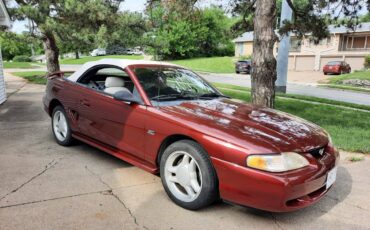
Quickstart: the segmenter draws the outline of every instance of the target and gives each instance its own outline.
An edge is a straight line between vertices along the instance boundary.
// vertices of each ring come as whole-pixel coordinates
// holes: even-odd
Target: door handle
[[[90,105],[88,101],[86,100],[81,100],[80,103],[81,105],[89,107]]]

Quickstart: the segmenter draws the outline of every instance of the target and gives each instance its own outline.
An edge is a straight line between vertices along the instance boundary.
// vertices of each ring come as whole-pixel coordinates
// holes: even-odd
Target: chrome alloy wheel
[[[68,130],[67,121],[65,116],[61,111],[57,111],[54,113],[53,120],[53,130],[55,135],[58,140],[62,142],[66,139]]]
[[[184,202],[191,202],[195,200],[199,195],[202,189],[202,176],[199,165],[196,161],[191,155],[186,152],[182,151],[176,151],[170,154],[165,164],[165,179],[169,189],[174,196],[178,199]]]

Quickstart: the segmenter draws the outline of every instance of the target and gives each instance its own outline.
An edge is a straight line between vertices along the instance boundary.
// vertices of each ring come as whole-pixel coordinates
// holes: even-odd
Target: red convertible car
[[[99,61],[86,63],[68,78],[61,73],[50,74],[43,102],[46,111],[51,117],[53,134],[57,143],[66,146],[71,145],[74,139],[87,143],[151,173],[159,173],[165,190],[170,198],[181,207],[194,210],[207,206],[219,199],[246,206],[277,212],[293,211],[315,203],[326,194],[336,179],[336,172],[339,156],[328,134],[316,125],[288,114],[271,109],[238,102],[227,97],[192,71],[173,64],[158,62],[103,59]]]

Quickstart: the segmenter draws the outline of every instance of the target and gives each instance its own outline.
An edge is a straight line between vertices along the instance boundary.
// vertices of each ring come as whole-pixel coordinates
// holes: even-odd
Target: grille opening
[[[323,186],[317,190],[306,195],[292,200],[290,200],[286,202],[286,206],[291,207],[299,206],[306,203],[310,203],[316,200],[315,199],[315,198],[320,197],[326,190],[326,186]]]
[[[324,156],[326,153],[326,146],[322,146],[324,147],[317,148],[309,151],[308,152],[316,158],[320,158]]]

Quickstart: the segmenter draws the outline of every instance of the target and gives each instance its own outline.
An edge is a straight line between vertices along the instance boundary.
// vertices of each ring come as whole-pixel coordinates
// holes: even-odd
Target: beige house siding
[[[6,93],[5,82],[3,70],[3,63],[2,59],[1,50],[0,51],[0,104],[4,103],[6,100]]]
[[[322,71],[323,66],[330,61],[345,61],[350,64],[352,70],[359,70],[363,68],[364,60],[365,56],[370,55],[370,31],[361,32],[343,33],[343,31],[339,33],[332,33],[330,38],[322,40],[319,44],[315,44],[305,37],[299,44],[296,37],[292,36],[291,39],[292,46],[289,54],[288,67],[289,70],[305,71],[308,70]],[[249,36],[246,41],[242,42],[238,39],[238,43],[243,44],[242,55],[236,48],[236,56],[246,56],[252,54],[253,48],[253,42]],[[278,48],[278,44],[275,44],[274,53],[276,56]],[[366,28],[370,28],[368,24]]]
[[[3,62],[1,52],[1,45],[0,47],[0,104],[4,103],[6,100],[6,92],[4,76],[3,69]],[[10,27],[11,25],[10,18],[7,11],[6,7],[3,0],[0,0],[0,25],[6,27]]]
[[[235,55],[236,57],[247,56],[252,55],[253,51],[253,42],[251,41],[249,42],[237,42],[235,48]]]

